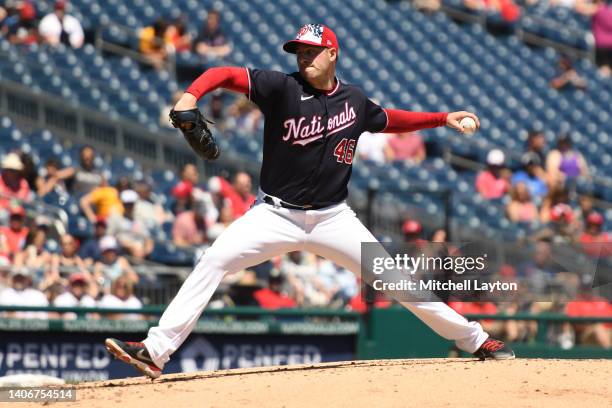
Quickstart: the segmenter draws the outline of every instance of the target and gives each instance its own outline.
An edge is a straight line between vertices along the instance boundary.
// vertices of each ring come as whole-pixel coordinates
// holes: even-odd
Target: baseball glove
[[[196,153],[202,158],[206,160],[214,160],[218,158],[220,154],[219,148],[208,126],[208,123],[214,123],[207,120],[197,108],[181,111],[171,110],[169,115],[172,125],[176,128],[180,129],[187,141]]]

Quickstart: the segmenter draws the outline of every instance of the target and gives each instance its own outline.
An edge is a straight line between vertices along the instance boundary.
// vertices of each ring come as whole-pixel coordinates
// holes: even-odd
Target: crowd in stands
[[[0,30],[9,40],[13,44],[29,45],[34,44],[47,44],[51,46],[62,44],[75,48],[80,48],[84,43],[85,37],[83,27],[78,19],[68,13],[68,2],[63,0],[55,1],[53,12],[39,17],[34,2],[27,0],[14,1],[6,0],[0,7]]]
[[[207,17],[196,37],[192,38],[187,29],[187,19],[184,15],[170,22],[161,17],[157,18],[153,24],[142,29],[139,34],[140,42],[139,47],[140,51],[154,66],[161,68],[171,54],[190,52],[202,57],[201,61],[203,66],[209,60],[221,59],[231,53],[231,46],[221,28],[221,14],[217,11],[212,9],[207,12]]]
[[[187,164],[181,169],[180,180],[166,193],[167,203],[154,192],[151,180],[132,180],[126,177],[112,179],[96,165],[97,152],[90,145],[81,148],[79,164],[66,168],[54,159],[48,159],[38,170],[25,152],[12,152],[2,157],[0,183],[0,305],[75,306],[139,309],[143,304],[133,293],[141,278],[134,268],[149,259],[154,247],[154,231],[168,227],[170,240],[178,247],[204,250],[234,221],[246,212],[255,200],[250,174],[239,172],[229,178],[215,176],[203,181],[195,164]],[[533,237],[537,244],[533,264],[512,272],[507,268],[499,274],[523,273],[530,268],[543,269],[550,261],[550,244],[560,242],[583,242],[587,254],[593,242],[612,243],[609,234],[603,231],[604,216],[593,209],[593,200],[588,196],[577,197],[575,186],[579,179],[591,177],[582,154],[574,149],[568,136],[560,136],[555,148],[548,150],[543,133],[531,132],[519,169],[511,169],[504,151],[493,149],[486,157],[486,168],[476,178],[476,189],[486,200],[500,200],[506,204],[508,217],[512,222],[543,225]],[[364,311],[366,306],[359,292],[359,282],[352,273],[320,257],[296,251],[226,278],[231,289],[214,300],[210,306],[257,305],[267,309],[329,306]],[[202,61],[222,58],[231,52],[231,47],[221,28],[221,15],[212,9],[195,39],[189,33],[185,16],[170,22],[160,18],[140,32],[140,51],[156,66],[161,68],[170,54],[190,51],[203,57]],[[52,12],[36,23],[36,10],[29,1],[7,2],[0,15],[2,32],[15,44],[47,43],[52,46],[62,43],[78,49],[85,37],[78,21],[66,13],[66,3],[58,0]],[[427,157],[423,136],[415,132],[395,135],[366,133],[361,137],[357,150],[359,159],[380,164],[395,162],[418,164]],[[92,237],[76,237],[66,233],[59,234],[54,220],[27,212],[21,204],[43,198],[48,194],[77,198],[80,211],[94,227]],[[612,315],[609,302],[592,298],[584,286],[582,296],[557,311],[555,305],[509,303],[502,307],[486,302],[456,302],[451,305],[462,313],[499,313],[561,311],[571,316]],[[249,135],[261,130],[263,121],[260,111],[245,98],[239,98],[225,109],[221,95],[213,95],[207,108],[218,128]],[[612,45],[606,17],[610,7],[597,0],[592,11],[598,58],[603,73],[610,68]],[[591,337],[601,346],[610,347],[610,327],[603,324],[575,325],[565,324],[556,338],[562,346]],[[537,328],[534,323],[511,321],[504,323],[484,320],[487,330],[512,340],[532,339]],[[557,89],[569,86],[585,89],[587,82],[576,73],[569,60],[560,60],[560,76],[550,82]],[[446,232],[442,228],[426,238],[418,220],[408,220],[401,226],[406,241],[430,240],[444,243]],[[511,1],[486,2],[486,7],[496,7],[505,19],[512,21],[520,15]],[[6,312],[11,317],[48,317],[77,318],[74,313]],[[167,127],[170,105],[160,113],[160,124]],[[107,316],[111,318],[143,318],[135,313]],[[390,306],[389,300],[381,299],[375,303],[380,307]]]
[[[588,180],[590,176],[588,166],[582,154],[574,148],[569,135],[560,135],[556,146],[547,152],[545,138],[543,133],[535,131],[529,134],[525,151],[521,158],[521,167],[513,172],[507,165],[507,158],[502,150],[494,149],[488,152],[486,159],[486,168],[479,172],[475,181],[475,186],[482,198],[506,204],[507,218],[513,222],[531,226],[537,230],[533,237],[535,240],[548,239],[554,242],[568,243],[573,242],[585,243],[600,242],[607,245],[612,242],[609,234],[600,230],[604,224],[604,216],[593,209],[593,199],[586,195],[578,197],[575,185],[582,179]]]
[[[92,146],[82,146],[79,163],[72,167],[63,167],[54,159],[50,159],[39,169],[33,168],[34,175],[26,175],[27,153],[14,151],[3,157],[0,178],[0,220],[5,220],[0,227],[0,268],[3,272],[0,288],[0,305],[38,306],[43,305],[66,306],[139,307],[143,304],[132,294],[140,279],[133,266],[146,261],[153,248],[153,232],[168,225],[172,243],[178,247],[206,249],[232,222],[244,214],[255,201],[250,174],[238,172],[230,180],[216,175],[203,182],[195,164],[186,164],[181,170],[179,179],[168,193],[169,201],[165,207],[152,192],[151,183],[119,176],[113,183],[96,164],[99,155]],[[226,304],[256,304],[270,308],[290,306],[348,306],[358,292],[357,281],[353,274],[323,259],[299,252],[293,252],[227,279],[233,285],[244,286],[251,280],[253,290],[248,299],[231,300]],[[57,230],[54,219],[26,212],[22,204],[39,199],[50,193],[78,197],[81,212],[94,227],[91,237],[77,237]],[[25,312],[10,315],[21,316],[41,316]],[[75,318],[75,314],[67,313],[62,317]]]

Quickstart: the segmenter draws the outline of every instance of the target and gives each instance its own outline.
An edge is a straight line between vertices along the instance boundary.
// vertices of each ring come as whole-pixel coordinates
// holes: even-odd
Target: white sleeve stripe
[[[381,133],[385,133],[383,132],[387,129],[389,122],[389,118],[387,113],[385,109],[383,108],[381,108],[385,114],[386,118],[386,122],[385,127],[379,132]]]
[[[245,67],[247,73],[248,81],[248,94],[247,96],[250,101],[251,99],[251,79],[249,69],[248,67]]]

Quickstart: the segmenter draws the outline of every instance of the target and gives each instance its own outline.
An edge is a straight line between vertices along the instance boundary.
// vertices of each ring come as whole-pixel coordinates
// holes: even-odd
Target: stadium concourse
[[[341,80],[360,85],[383,106],[422,111],[472,110],[481,117],[482,131],[467,139],[443,128],[417,134],[362,136],[352,182],[353,194],[364,198],[368,189],[376,186],[382,201],[393,204],[395,224],[378,234],[383,238],[443,240],[453,230],[453,237],[496,240],[510,244],[522,242],[543,258],[556,243],[611,242],[607,232],[612,228],[612,127],[610,119],[612,79],[588,58],[567,58],[555,48],[527,46],[514,32],[494,35],[478,23],[458,23],[442,11],[418,12],[410,2],[362,1],[346,2],[288,1],[182,1],[75,0],[68,2],[6,1],[0,15],[0,82],[17,83],[70,107],[97,111],[110,122],[132,121],[161,138],[176,138],[175,130],[168,128],[167,114],[177,94],[195,74],[211,66],[234,65],[293,71],[294,59],[282,53],[281,42],[305,22],[320,21],[334,28],[342,44],[339,71]],[[171,293],[158,300],[147,292],[165,285],[141,270],[160,265],[171,269],[191,266],[206,247],[253,203],[257,176],[232,168],[222,175],[199,174],[199,166],[186,163],[180,168],[154,168],[136,160],[120,149],[98,149],[20,122],[6,114],[0,120],[0,156],[3,168],[0,183],[0,304],[126,307],[167,303]],[[291,253],[231,277],[211,305],[257,305],[265,308],[318,306],[364,311],[355,277],[332,263],[304,253]],[[223,151],[250,163],[261,159],[263,118],[243,96],[216,94],[205,102]],[[577,316],[612,315],[610,303],[582,300],[577,304],[544,306]],[[443,231],[440,217],[446,210],[438,195],[452,192],[450,231]],[[552,340],[569,347],[582,340],[569,327]],[[610,347],[610,327],[592,324],[599,346]],[[526,30],[542,12],[542,6],[522,8]],[[505,328],[512,340],[530,341],[533,331]],[[14,317],[57,317],[39,312],[17,312]],[[463,313],[498,310],[474,304]],[[562,18],[577,22],[584,18],[566,10]],[[515,309],[537,312],[543,310],[523,303]],[[119,47],[131,51],[119,55],[108,50]],[[568,33],[549,34],[561,42]],[[69,15],[71,24],[53,24]],[[589,28],[582,23],[575,26],[586,34]],[[512,30],[523,22],[510,21]],[[246,286],[252,291],[231,291]]]

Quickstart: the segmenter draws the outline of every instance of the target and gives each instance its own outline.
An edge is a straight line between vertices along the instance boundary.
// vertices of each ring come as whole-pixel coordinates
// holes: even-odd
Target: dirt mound
[[[264,407],[400,407],[421,406],[429,408],[438,407],[599,407],[612,406],[612,360],[555,360],[521,359],[503,362],[490,361],[482,362],[469,359],[423,359],[408,360],[362,361],[301,366],[292,366],[230,370],[207,373],[167,375],[153,382],[142,377],[130,379],[80,384],[77,389],[77,403],[61,403],[62,406],[95,408],[110,407],[236,407],[241,406]]]

